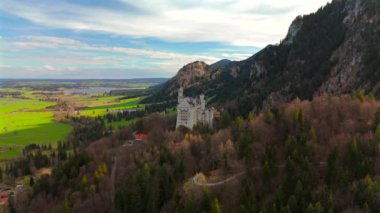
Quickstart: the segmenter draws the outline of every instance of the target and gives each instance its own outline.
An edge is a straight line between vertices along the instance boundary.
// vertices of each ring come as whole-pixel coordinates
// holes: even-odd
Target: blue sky
[[[298,15],[314,12],[329,0],[314,0],[310,1],[298,0],[162,0],[55,0],[3,0],[0,4],[0,78],[130,78],[153,77],[171,77],[185,64],[198,60],[211,64],[221,59],[240,60],[247,58],[269,44],[277,43],[284,37],[291,22]]]

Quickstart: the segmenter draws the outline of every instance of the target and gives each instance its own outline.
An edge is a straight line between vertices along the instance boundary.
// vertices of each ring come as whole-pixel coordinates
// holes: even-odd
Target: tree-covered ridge
[[[14,168],[19,168],[18,172],[28,172],[28,162],[38,167],[57,159],[51,175],[32,178],[14,206],[17,210],[30,211],[40,211],[43,206],[51,212],[107,211],[126,212],[302,212],[308,211],[315,212],[371,210],[375,212],[380,210],[380,184],[378,163],[379,159],[380,125],[380,103],[371,96],[365,96],[359,91],[353,96],[338,97],[329,95],[318,96],[311,101],[301,101],[297,99],[290,103],[277,106],[256,115],[251,113],[246,117],[234,116],[224,111],[221,118],[217,119],[213,130],[199,124],[191,131],[184,129],[175,129],[175,116],[153,113],[139,119],[129,127],[114,130],[102,125],[102,118],[91,119],[83,118],[77,121],[79,125],[70,138],[59,146],[57,157],[41,158],[40,151],[47,151],[49,147],[28,146],[25,150],[26,162],[13,165],[5,173],[12,173],[15,177]],[[147,141],[133,141],[133,132],[145,133],[149,136]],[[92,139],[92,131],[103,133]]]
[[[376,97],[380,95],[378,54],[380,42],[379,38],[380,26],[380,18],[377,1],[334,0],[314,13],[297,17],[291,26],[288,34],[283,41],[275,45],[269,45],[258,53],[243,61],[231,62],[222,67],[209,71],[210,75],[197,79],[193,84],[185,88],[185,94],[194,96],[200,93],[205,93],[209,98],[208,103],[229,108],[231,113],[238,115],[246,115],[251,111],[258,112],[262,109],[266,109],[280,103],[289,101],[297,97],[303,100],[325,92],[330,92],[338,95],[352,93],[358,89],[363,89],[367,95],[372,92]],[[156,99],[169,100],[174,100],[176,96],[174,86],[171,90],[169,85],[181,85],[179,79],[173,78],[159,91],[158,96],[153,95]]]
[[[380,128],[380,115],[379,104],[372,99],[359,96],[339,98],[331,96],[318,97],[311,101],[295,101],[290,104],[269,110],[256,117],[251,115],[246,119],[240,118],[232,119],[225,113],[220,123],[221,129],[215,132],[207,132],[196,128],[194,132],[184,134],[177,131],[166,134],[164,144],[158,148],[152,148],[135,157],[135,172],[129,172],[116,197],[116,206],[123,212],[143,212],[151,209],[166,212],[174,209],[178,212],[213,212],[212,207],[215,201],[224,212],[316,212],[369,210],[376,211],[380,210],[379,183],[378,175],[380,171],[376,165],[379,155],[378,151]],[[216,174],[222,179],[245,170],[245,175],[236,176],[235,180],[226,182],[220,185],[203,188],[192,184],[194,173],[201,172],[210,177]]]

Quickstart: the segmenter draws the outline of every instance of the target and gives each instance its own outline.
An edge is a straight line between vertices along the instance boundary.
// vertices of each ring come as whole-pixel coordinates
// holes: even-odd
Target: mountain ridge
[[[362,1],[358,0],[334,0],[314,13],[296,17],[290,26],[286,36],[278,45],[270,45],[245,60],[226,63],[223,67],[212,68],[212,66],[204,65],[204,75],[188,78],[184,85],[186,95],[194,95],[205,93],[209,98],[209,104],[222,106],[227,108],[235,114],[246,114],[250,111],[259,111],[273,106],[280,103],[289,101],[295,98],[308,99],[326,92],[338,95],[350,93],[360,89],[380,97],[380,13],[380,2],[373,0]],[[171,100],[175,99],[176,89],[183,83],[177,73],[159,92],[161,97],[154,100],[164,99]],[[187,65],[191,67],[194,62]]]

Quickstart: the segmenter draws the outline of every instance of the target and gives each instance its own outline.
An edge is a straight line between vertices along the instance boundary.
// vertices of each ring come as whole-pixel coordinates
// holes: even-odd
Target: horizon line
[[[169,79],[172,77],[150,77],[132,78],[1,78],[0,76],[0,80],[128,80],[145,79]]]

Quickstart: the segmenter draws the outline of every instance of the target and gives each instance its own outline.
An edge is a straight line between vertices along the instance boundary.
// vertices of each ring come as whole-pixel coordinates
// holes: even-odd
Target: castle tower
[[[178,103],[182,103],[181,102],[183,98],[183,87],[181,86],[178,91]]]

